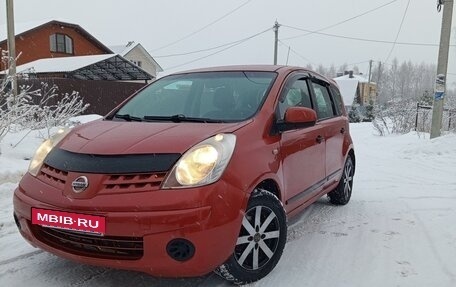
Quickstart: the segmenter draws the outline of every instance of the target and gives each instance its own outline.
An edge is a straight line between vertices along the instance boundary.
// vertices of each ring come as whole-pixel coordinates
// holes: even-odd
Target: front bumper
[[[188,207],[188,203],[182,203],[183,209],[145,211],[142,206],[146,204],[141,196],[137,203],[138,208],[127,212],[121,207],[119,212],[112,205],[117,199],[120,203],[125,195],[113,196],[109,209],[99,205],[94,208],[93,200],[70,200],[71,206],[49,204],[32,197],[27,189],[33,186],[37,190],[66,197],[60,192],[35,178],[26,175],[14,195],[14,212],[22,236],[33,245],[62,257],[83,263],[145,272],[155,276],[172,277],[188,277],[199,276],[209,273],[225,261],[233,252],[240,228],[247,200],[247,194],[229,185],[222,180],[212,185],[191,189],[165,191],[172,193],[186,193],[182,200],[187,200],[193,196],[195,200],[203,194],[212,194],[205,197],[202,206]],[[85,233],[81,236],[74,234],[59,235],[61,230],[55,230],[31,224],[31,207],[104,216],[106,220],[106,234],[102,237],[90,236],[84,240]],[[171,258],[167,251],[167,246],[173,239],[183,239],[190,242],[194,247],[194,255],[187,260],[179,261]],[[112,251],[117,248],[118,250],[135,249],[132,254]],[[131,204],[135,196],[134,193],[128,197]],[[180,206],[176,201],[173,206]],[[84,249],[84,245],[92,247]],[[125,242],[125,246],[118,242]]]

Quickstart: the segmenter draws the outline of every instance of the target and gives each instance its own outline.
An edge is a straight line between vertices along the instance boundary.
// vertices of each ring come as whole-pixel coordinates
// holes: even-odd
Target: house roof
[[[340,92],[342,96],[344,104],[350,107],[353,103],[355,98],[358,85],[359,81],[357,79],[351,78],[344,78],[340,79],[340,77],[334,79],[339,87]]]
[[[369,81],[366,78],[360,75],[357,75],[353,74],[351,79],[349,74],[338,77],[337,77],[333,79],[337,81],[352,80],[357,80],[357,81],[362,83],[366,83]]]
[[[124,58],[117,54],[105,54],[101,55],[79,56],[41,59],[21,65],[16,67],[17,73],[32,74],[61,73],[65,73],[74,78],[88,80],[149,80],[153,78],[153,76]]]
[[[349,74],[338,77],[334,78],[334,79],[338,85],[345,105],[352,105],[354,101],[359,82],[360,83],[368,83],[368,79],[360,75],[352,75],[351,79]]]
[[[24,22],[15,23],[15,31],[16,37],[21,36],[28,33],[39,29],[47,25],[58,25],[72,28],[74,29],[97,46],[102,50],[107,53],[113,53],[113,51],[106,46],[89,33],[79,25],[65,22],[56,20],[44,20],[40,21]],[[0,44],[6,41],[7,37],[7,25],[0,25]]]
[[[140,43],[136,43],[132,41],[133,42],[128,42],[127,45],[118,45],[110,46],[109,48],[116,53],[120,55],[125,57],[126,56],[134,49],[139,49],[157,68],[157,72],[161,72],[164,70],[163,69],[155,60],[150,54]]]

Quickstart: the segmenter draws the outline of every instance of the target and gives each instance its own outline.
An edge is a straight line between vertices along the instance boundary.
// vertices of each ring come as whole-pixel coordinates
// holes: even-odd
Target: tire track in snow
[[[103,269],[105,270],[96,271],[93,273],[88,275],[84,278],[82,278],[78,281],[70,284],[69,286],[74,287],[85,286],[92,285],[90,284],[86,285],[91,281],[103,276],[104,275],[107,273],[112,272],[112,269]],[[95,285],[97,285],[96,283]]]
[[[25,259],[45,252],[42,250],[36,250],[36,251],[25,253],[21,255],[8,259],[1,261],[0,262],[0,266],[3,265],[9,264],[15,262],[19,260]]]

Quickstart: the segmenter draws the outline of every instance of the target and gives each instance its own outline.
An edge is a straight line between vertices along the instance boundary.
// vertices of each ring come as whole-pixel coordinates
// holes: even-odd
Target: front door
[[[281,146],[280,150],[283,161],[283,177],[284,181],[286,210],[288,212],[296,208],[317,193],[322,190],[325,179],[325,152],[324,130],[321,125],[317,125],[310,127],[286,131],[281,134]],[[278,116],[283,120],[287,107],[300,106],[313,108],[309,87],[306,77],[294,77],[285,87],[279,100],[278,109]]]

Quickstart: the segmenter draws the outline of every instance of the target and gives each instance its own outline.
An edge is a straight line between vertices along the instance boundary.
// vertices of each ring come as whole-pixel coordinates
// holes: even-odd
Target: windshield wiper
[[[123,119],[127,121],[135,121],[142,122],[143,120],[144,119],[139,117],[133,116],[132,116],[129,114],[117,114],[113,116],[115,117],[113,118],[118,118]]]
[[[192,117],[188,117],[182,114],[175,114],[177,115],[167,116],[144,116],[144,120],[157,121],[163,121],[182,122],[191,122],[210,123],[223,123],[224,121],[222,120],[207,118]]]

